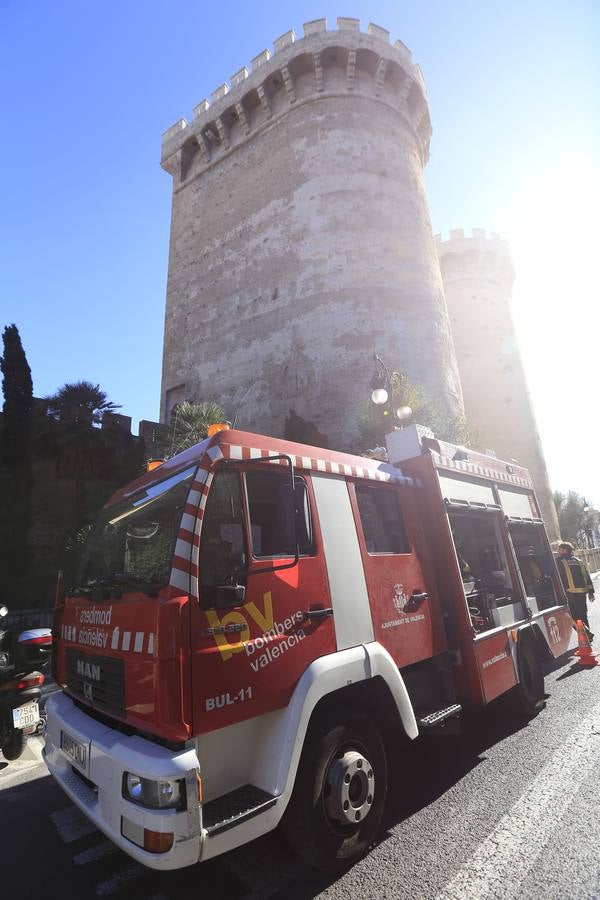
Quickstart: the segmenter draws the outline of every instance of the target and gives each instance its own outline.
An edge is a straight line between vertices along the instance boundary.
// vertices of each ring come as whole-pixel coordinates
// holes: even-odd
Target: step
[[[424,729],[432,728],[441,725],[449,719],[460,715],[463,707],[459,704],[452,704],[452,705],[425,713],[419,714],[417,718],[419,726]]]
[[[203,826],[207,829],[209,836],[213,836],[238,825],[242,822],[264,812],[276,803],[277,797],[253,785],[244,785],[227,794],[206,803],[202,809]]]

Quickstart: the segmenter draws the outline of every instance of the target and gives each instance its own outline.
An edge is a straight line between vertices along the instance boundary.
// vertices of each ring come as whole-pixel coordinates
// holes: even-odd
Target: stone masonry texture
[[[174,178],[160,418],[167,422],[174,405],[182,400],[217,400],[242,428],[282,436],[291,410],[320,431],[332,447],[356,448],[358,422],[369,401],[374,352],[442,400],[453,413],[463,413],[462,395],[423,179],[431,129],[423,79],[402,42],[391,45],[387,31],[371,24],[363,34],[356,19],[339,19],[336,30],[326,30],[325,20],[306,23],[302,40],[290,32],[276,41],[272,58],[267,50],[254,59],[250,75],[245,67],[198,106],[189,125],[182,119],[163,135],[162,165]]]
[[[559,528],[542,447],[528,390],[510,309],[511,294],[514,272],[508,244],[497,235],[487,235],[483,229],[474,229],[471,236],[465,236],[461,229],[450,231],[450,239],[444,241],[437,235],[437,244],[464,398],[466,418],[476,435],[479,447],[493,449],[499,457],[508,460],[515,459],[530,471],[550,540],[559,538]]]

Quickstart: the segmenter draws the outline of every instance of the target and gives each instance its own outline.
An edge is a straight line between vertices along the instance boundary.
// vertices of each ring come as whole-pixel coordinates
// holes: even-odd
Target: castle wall
[[[438,234],[438,251],[460,375],[467,421],[477,435],[478,446],[494,450],[501,459],[514,459],[530,471],[545,523],[551,540],[559,538],[559,528],[545,461],[510,309],[514,271],[508,244],[496,235],[487,235],[482,229],[473,229],[472,236],[466,237],[462,230],[451,231],[449,240],[442,241]]]
[[[162,164],[174,178],[160,418],[165,422],[174,404],[184,399],[219,401],[233,418],[240,404],[239,426],[281,436],[291,410],[316,426],[332,446],[352,447],[356,440],[356,426],[369,401],[374,352],[445,401],[451,411],[462,413],[461,392],[422,176],[431,130],[423,80],[407,49],[399,42],[390,46],[388,33],[374,25],[360,34],[358,20],[342,19],[336,31],[325,31],[325,19],[304,25],[305,38],[296,42],[291,32],[276,41],[272,59],[267,50],[254,59],[251,74],[244,68],[198,107],[190,124],[182,120],[164,134]]]

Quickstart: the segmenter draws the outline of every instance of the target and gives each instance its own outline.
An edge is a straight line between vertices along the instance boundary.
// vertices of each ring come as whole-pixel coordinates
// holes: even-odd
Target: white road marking
[[[42,763],[44,762],[42,754],[44,746],[44,739],[39,736],[35,735],[28,738],[27,744],[27,748],[38,762]]]
[[[437,900],[494,899],[508,900],[521,895],[521,885],[557,828],[565,811],[576,796],[579,788],[596,765],[600,742],[600,703],[598,703],[555,753],[514,805],[500,820],[495,828],[479,846],[457,874],[437,896]]]
[[[74,856],[73,861],[78,867],[104,858],[118,852],[119,848],[109,840],[105,840]]]
[[[129,885],[143,876],[149,873],[148,869],[140,864],[135,862],[116,872],[110,877],[96,886],[96,895],[100,897],[106,897]]]
[[[66,843],[71,843],[80,838],[93,833],[97,830],[93,824],[74,806],[70,806],[61,810],[54,812],[50,816],[62,839]]]

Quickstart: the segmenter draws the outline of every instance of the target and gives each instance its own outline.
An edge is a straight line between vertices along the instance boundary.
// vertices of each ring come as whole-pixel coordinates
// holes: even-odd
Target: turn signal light
[[[208,426],[207,434],[209,437],[221,431],[225,430],[229,430],[230,426],[229,423],[214,423]]]
[[[167,832],[156,832],[148,829],[144,829],[144,850],[154,853],[163,853],[167,852],[172,848],[174,840],[174,834]]]
[[[151,459],[147,461],[147,472],[151,472],[159,467],[164,463],[164,459]]]

